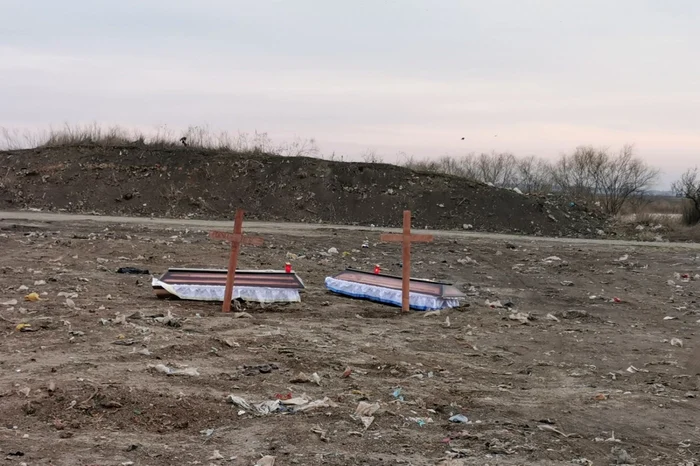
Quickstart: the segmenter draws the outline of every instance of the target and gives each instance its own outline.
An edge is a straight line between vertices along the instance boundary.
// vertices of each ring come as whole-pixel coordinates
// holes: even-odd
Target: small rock
[[[333,247],[332,247],[327,250],[328,254],[336,255],[340,253],[339,252],[337,248]]]
[[[679,347],[682,348],[683,346],[683,342],[682,340],[677,338],[673,338],[672,340],[671,338],[670,344],[675,347]]]

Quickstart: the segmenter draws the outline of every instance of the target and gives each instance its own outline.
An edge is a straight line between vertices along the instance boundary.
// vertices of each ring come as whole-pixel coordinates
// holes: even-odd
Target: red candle
[[[374,270],[374,274],[380,274],[381,270],[380,271],[380,267],[379,265],[375,265]]]
[[[292,269],[292,267],[290,263],[288,262],[286,263],[285,264],[285,272],[287,273],[291,273]]]

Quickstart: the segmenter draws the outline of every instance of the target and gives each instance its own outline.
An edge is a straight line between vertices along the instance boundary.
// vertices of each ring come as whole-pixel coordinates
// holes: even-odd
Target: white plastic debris
[[[173,369],[163,364],[159,364],[154,366],[149,365],[148,367],[165,374],[168,375],[194,376],[199,376],[198,370],[195,368]]]
[[[676,320],[677,318],[678,317],[670,316],[666,316],[662,319],[665,321]]]
[[[328,254],[330,254],[334,255],[339,254],[338,248],[332,247],[327,250]]]
[[[528,324],[529,322],[529,315],[525,313],[519,312],[513,312],[515,313],[511,313],[508,317],[509,320],[518,321],[522,323],[523,324]]]
[[[550,256],[542,260],[544,261],[542,262],[549,263],[562,260],[560,257],[556,256]]]
[[[375,414],[380,408],[380,404],[378,402],[374,403],[370,403],[362,401],[358,404],[355,412],[355,416],[371,416]]]
[[[673,338],[672,340],[671,338],[670,344],[675,347],[679,347],[682,348],[683,346],[683,342],[682,340],[677,338]]]
[[[276,457],[267,455],[269,456],[264,456],[257,461],[254,466],[274,466],[275,464]]]
[[[550,313],[549,312],[546,316],[546,319],[552,321],[558,322],[560,321],[557,317]]]
[[[15,299],[11,299],[9,300],[8,300],[0,302],[0,305],[9,306],[13,306],[18,304],[18,301]]]
[[[626,254],[617,259],[619,263],[620,262],[623,262],[628,260],[630,255]]]
[[[218,451],[220,450],[214,450],[212,454],[208,459],[209,460],[213,460],[213,461],[225,459],[223,455]]]
[[[504,307],[500,301],[500,300],[493,301],[489,301],[488,298],[485,302],[485,304],[487,307],[494,308],[502,308]]]

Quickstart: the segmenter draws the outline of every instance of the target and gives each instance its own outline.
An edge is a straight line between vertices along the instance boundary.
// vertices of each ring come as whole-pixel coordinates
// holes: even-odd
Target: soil
[[[416,228],[449,229],[471,228],[481,231],[553,236],[594,237],[604,227],[605,219],[596,209],[554,197],[528,196],[451,176],[415,172],[406,168],[385,164],[337,162],[305,157],[282,157],[266,154],[236,154],[186,148],[157,149],[146,146],[115,147],[81,146],[0,152],[0,210],[29,208],[63,212],[207,219],[231,219],[236,208],[245,208],[248,218],[256,220],[389,226],[400,226],[404,209],[412,210]]]
[[[348,266],[369,269],[378,262],[387,273],[399,273],[400,245],[378,243],[378,234],[358,231],[306,230],[264,234],[264,247],[244,247],[240,268],[281,268],[289,253],[305,256],[291,262],[307,286],[299,305],[240,305],[250,318],[222,314],[218,303],[156,300],[149,277],[114,273],[120,267],[135,266],[158,274],[173,266],[225,266],[228,248],[197,229],[75,223],[0,222],[0,326],[2,332],[0,370],[0,453],[9,465],[253,465],[263,454],[276,457],[276,465],[518,465],[625,464],[691,465],[700,462],[699,394],[700,281],[675,276],[700,274],[700,256],[688,249],[541,242],[526,238],[512,241],[442,237],[413,248],[413,276],[451,281],[468,295],[463,307],[433,315],[417,312],[401,315],[396,308],[329,294],[323,287],[324,278]],[[302,413],[256,416],[225,401],[232,394],[256,403],[289,393],[330,400],[334,405]],[[380,403],[369,429],[351,416],[361,401]],[[168,376],[148,366],[195,367],[200,376]],[[320,383],[291,383],[300,373],[320,375]],[[465,414],[468,425],[448,422],[453,414]],[[486,307],[486,299],[511,305],[511,309]],[[171,312],[177,322],[166,324],[156,318]],[[40,293],[41,302],[23,301],[29,292]],[[517,312],[530,316],[525,324],[513,319]],[[359,248],[367,236],[371,248]],[[342,254],[327,255],[332,246]]]

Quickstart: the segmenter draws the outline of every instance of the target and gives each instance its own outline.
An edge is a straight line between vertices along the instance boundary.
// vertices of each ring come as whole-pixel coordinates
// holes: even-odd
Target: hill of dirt
[[[592,236],[604,224],[604,218],[595,211],[552,197],[533,197],[450,176],[414,172],[407,168],[384,164],[338,162],[304,157],[283,157],[267,154],[237,154],[186,148],[159,149],[146,146],[111,147],[78,146],[0,152],[0,210],[36,208],[49,211],[186,218],[231,219],[235,209],[241,207],[246,210],[246,218],[259,220],[392,226],[400,226],[404,208],[413,211],[415,228],[461,229],[470,224],[476,230],[554,236]]]

